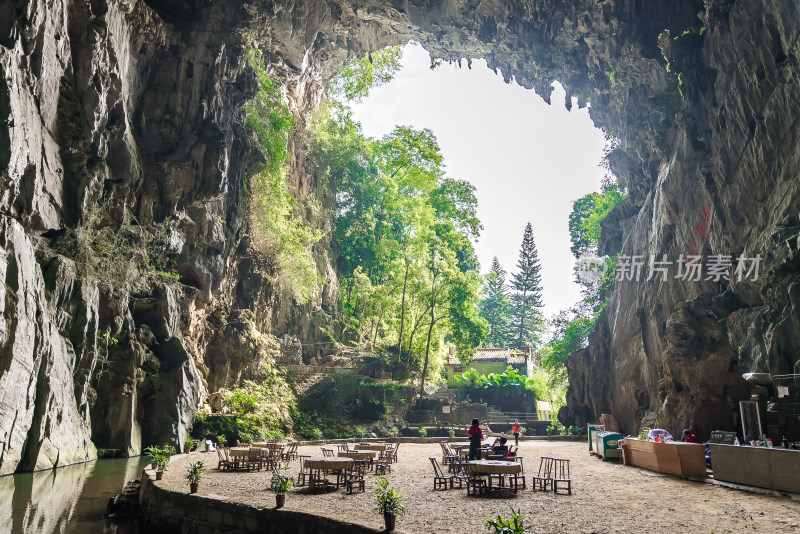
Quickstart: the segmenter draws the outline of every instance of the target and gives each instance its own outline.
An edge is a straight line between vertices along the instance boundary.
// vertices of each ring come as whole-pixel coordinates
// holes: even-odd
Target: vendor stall
[[[681,476],[706,476],[705,449],[704,444],[699,444],[675,442],[657,442],[640,440],[636,438],[626,437],[622,445],[623,453],[623,462],[628,465],[632,465],[659,472]]]
[[[800,493],[800,451],[777,448],[757,447],[728,445],[711,443],[710,447],[713,472],[714,479],[724,481],[789,492]]]

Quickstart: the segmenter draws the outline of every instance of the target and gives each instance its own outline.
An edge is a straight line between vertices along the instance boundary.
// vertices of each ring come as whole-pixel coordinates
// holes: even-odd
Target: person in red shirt
[[[517,419],[515,421],[512,426],[512,432],[514,436],[515,440],[515,445],[518,446],[519,442],[519,436],[521,429],[521,427]]]
[[[483,437],[482,429],[480,428],[478,419],[472,419],[472,426],[469,428],[468,433],[470,443],[469,452],[469,460],[480,460],[480,447]]]
[[[701,443],[701,442],[696,435],[692,433],[689,429],[685,429],[683,432],[683,442],[686,443]]]

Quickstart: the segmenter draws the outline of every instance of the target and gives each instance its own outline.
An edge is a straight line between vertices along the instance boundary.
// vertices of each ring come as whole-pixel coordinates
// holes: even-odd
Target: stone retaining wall
[[[372,534],[383,531],[356,524],[339,521],[330,518],[294,511],[270,508],[257,508],[229,501],[191,494],[169,491],[158,486],[150,477],[146,470],[143,470],[139,501],[143,521],[147,528],[147,532],[170,534],[321,534]],[[396,534],[403,534],[402,530],[396,530]]]

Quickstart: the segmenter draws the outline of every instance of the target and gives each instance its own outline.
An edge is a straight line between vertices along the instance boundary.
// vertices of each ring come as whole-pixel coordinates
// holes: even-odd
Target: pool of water
[[[141,534],[136,521],[129,519],[118,521],[104,517],[108,499],[119,493],[127,482],[139,477],[145,464],[144,459],[138,457],[127,459],[107,459],[45,471],[0,477],[0,531],[18,534],[49,533],[114,534]]]

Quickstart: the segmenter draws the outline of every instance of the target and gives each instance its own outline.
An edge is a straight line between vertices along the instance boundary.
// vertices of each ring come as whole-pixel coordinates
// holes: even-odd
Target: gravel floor
[[[401,444],[399,451],[399,463],[393,464],[390,479],[393,485],[404,491],[408,514],[398,519],[397,530],[412,533],[449,533],[484,532],[484,519],[499,514],[508,514],[511,507],[526,513],[525,523],[532,532],[552,533],[561,532],[682,532],[719,533],[800,531],[800,503],[787,498],[765,496],[709,484],[686,480],[598,459],[590,455],[584,442],[528,441],[521,443],[519,452],[525,460],[526,474],[531,475],[543,455],[571,459],[572,496],[535,492],[529,488],[509,497],[468,497],[465,490],[433,491],[430,456],[442,456],[439,444]],[[202,479],[199,493],[262,507],[274,507],[274,495],[266,490],[270,474],[266,471],[243,473],[216,471],[216,453],[193,453],[173,457],[163,481],[156,483],[176,491],[189,492],[184,476],[188,463],[202,459],[209,469]],[[383,523],[382,517],[374,513],[373,475],[367,475],[367,492],[348,495],[343,489],[325,494],[308,494],[302,487],[287,493],[285,509],[305,511],[380,528]],[[320,447],[300,447],[300,454],[321,455]],[[294,460],[290,469],[295,475],[300,465]]]

